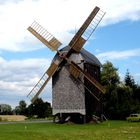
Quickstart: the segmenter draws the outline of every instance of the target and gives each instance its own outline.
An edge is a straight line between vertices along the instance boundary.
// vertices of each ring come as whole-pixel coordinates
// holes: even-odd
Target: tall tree
[[[22,99],[19,103],[20,114],[22,115],[26,115],[26,107],[27,105],[25,101],[23,100]]]
[[[24,100],[20,100],[22,101],[19,101],[19,105],[15,107],[16,108],[12,111],[16,114],[19,115],[27,115],[27,110],[26,106],[27,106],[26,102]]]
[[[109,118],[113,117],[112,116],[115,112],[115,110],[116,106],[114,106],[114,102],[118,101],[117,100],[117,87],[119,83],[119,79],[120,79],[117,70],[118,72],[118,69],[114,67],[112,63],[108,61],[104,64],[103,65],[101,73],[101,81],[102,85],[104,85],[106,89],[106,93],[103,99],[104,111],[105,115]]]
[[[133,89],[137,88],[136,87],[136,86],[133,76],[130,74],[128,68],[127,70],[124,81],[126,86],[128,86]]]
[[[101,74],[101,81],[102,85],[106,86],[107,90],[107,91],[111,88],[113,90],[112,88],[115,88],[117,84],[118,86],[119,82],[120,79],[117,70],[118,72],[118,69],[114,67],[112,63],[108,61],[104,64],[103,63]]]

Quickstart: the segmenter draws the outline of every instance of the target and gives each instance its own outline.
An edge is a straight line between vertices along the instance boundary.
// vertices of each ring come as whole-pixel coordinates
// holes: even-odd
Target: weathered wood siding
[[[52,97],[53,115],[54,115],[58,113],[79,113],[85,115],[85,97],[84,86],[78,82],[77,82],[70,76],[69,69],[69,65],[66,63],[59,71],[55,73],[55,74],[52,78]],[[72,60],[76,63],[82,68],[83,68],[83,64],[81,62],[82,58],[80,54],[75,54],[77,53],[73,54],[72,54],[70,58]]]

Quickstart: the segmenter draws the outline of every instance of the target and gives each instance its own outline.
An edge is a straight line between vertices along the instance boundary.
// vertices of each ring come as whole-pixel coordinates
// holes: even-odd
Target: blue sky
[[[82,24],[91,11],[96,5],[100,7],[104,11],[106,11],[106,14],[100,25],[96,30],[93,35],[84,47],[88,51],[97,56],[102,63],[106,62],[107,60],[111,61],[118,70],[121,79],[123,79],[127,69],[128,69],[135,79],[136,82],[140,84],[140,45],[139,41],[140,35],[140,1],[138,0],[133,1],[129,0],[105,0],[107,1],[101,0],[54,0],[0,0],[0,38],[1,36],[0,45],[0,103],[6,103],[12,105],[13,107],[17,105],[20,100],[24,99],[27,103],[31,102],[25,97],[49,66],[52,59],[55,53],[50,50],[36,39],[36,38],[27,31],[27,27],[35,20],[38,22],[55,36],[63,43],[62,47],[69,43],[70,40],[74,34],[73,34]],[[46,87],[41,95],[47,101],[51,102],[51,80]]]

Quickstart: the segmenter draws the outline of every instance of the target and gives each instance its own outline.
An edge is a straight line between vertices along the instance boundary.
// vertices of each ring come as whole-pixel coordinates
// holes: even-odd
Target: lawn
[[[0,124],[0,140],[140,140],[140,122],[136,122],[118,121],[109,121],[98,124],[86,124],[82,125],[72,124],[64,124],[44,123],[31,123],[27,124],[27,123],[7,124]]]

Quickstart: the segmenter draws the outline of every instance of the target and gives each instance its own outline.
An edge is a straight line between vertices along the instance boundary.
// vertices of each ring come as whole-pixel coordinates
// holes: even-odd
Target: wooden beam
[[[50,76],[52,76],[52,74],[55,73],[53,72],[57,70],[58,66],[58,65],[53,62],[49,68],[48,69],[46,73]]]
[[[76,72],[77,70],[80,74],[79,75],[81,74],[90,82],[98,89],[103,93],[105,93],[106,92],[104,87],[93,77],[91,77],[88,73],[84,71],[77,65],[72,61],[71,63],[73,70],[74,68]],[[78,78],[78,77],[77,76],[77,78]]]
[[[88,27],[90,23],[91,23],[93,19],[96,15],[100,9],[100,8],[96,6],[87,19],[83,24],[76,34],[70,42],[69,45],[71,48],[75,48],[75,45],[79,39]],[[79,48],[78,51],[79,53]]]

